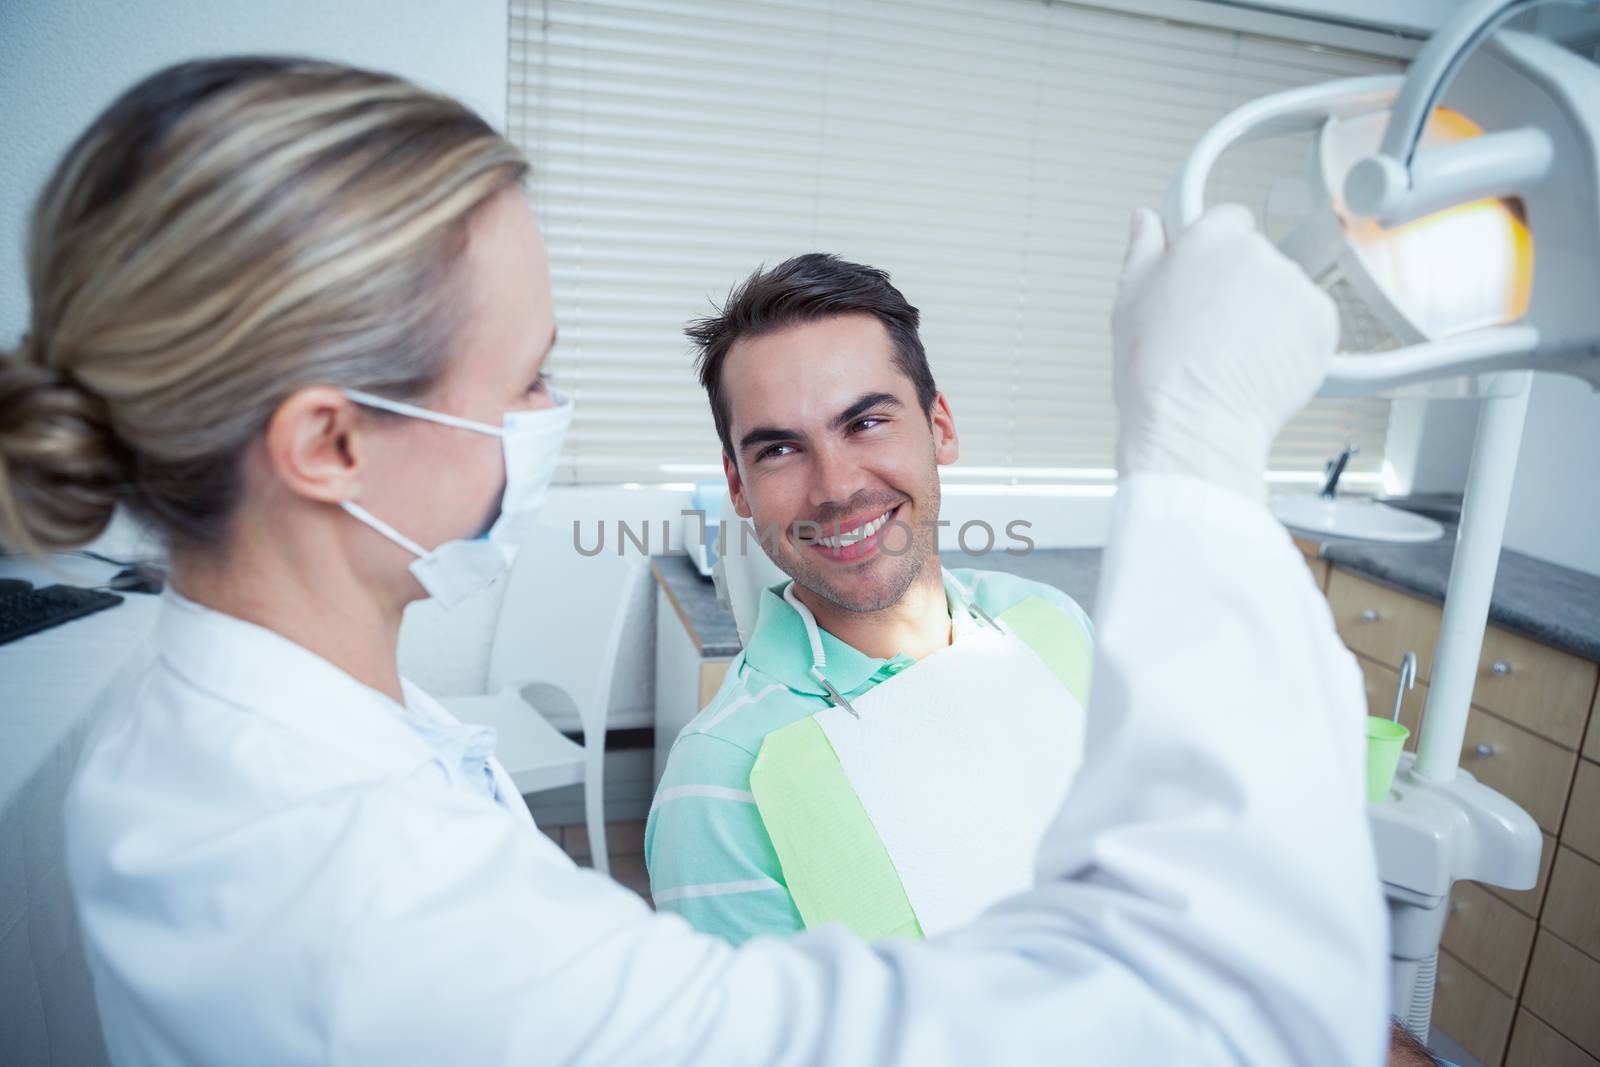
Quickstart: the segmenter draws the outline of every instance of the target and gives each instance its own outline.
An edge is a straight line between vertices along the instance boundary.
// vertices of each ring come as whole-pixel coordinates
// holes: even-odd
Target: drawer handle
[[[1509,675],[1512,671],[1511,665],[1505,661],[1501,660],[1497,660],[1492,663],[1490,669],[1493,674],[1497,676],[1504,676]]]
[[[1478,758],[1490,758],[1495,754],[1496,750],[1492,744],[1482,742],[1475,744],[1474,753]]]
[[[1362,610],[1361,617],[1362,621],[1370,623],[1378,621],[1380,617],[1379,613],[1376,609],[1370,608]]]

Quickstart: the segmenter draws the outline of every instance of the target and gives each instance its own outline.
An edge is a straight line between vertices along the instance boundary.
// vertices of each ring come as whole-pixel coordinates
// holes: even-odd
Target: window
[[[1132,207],[1159,206],[1176,167],[1203,130],[1238,103],[1292,85],[1399,70],[1399,62],[1080,6],[1031,0],[899,0],[822,4],[731,0],[510,0],[509,132],[534,160],[534,202],[549,243],[561,338],[551,369],[579,403],[561,474],[571,483],[681,482],[720,474],[720,449],[681,328],[757,267],[806,251],[829,251],[883,268],[923,314],[923,335],[936,380],[949,398],[962,436],[962,459],[946,477],[1013,482],[1110,478],[1113,439],[1108,318]],[[1352,472],[1379,469],[1388,418],[1387,400],[1317,400],[1276,442],[1274,470],[1312,473],[1349,440],[1361,445]],[[1262,142],[1229,154],[1212,181],[1212,200],[1239,200],[1262,212],[1275,179],[1303,174],[1305,142]]]

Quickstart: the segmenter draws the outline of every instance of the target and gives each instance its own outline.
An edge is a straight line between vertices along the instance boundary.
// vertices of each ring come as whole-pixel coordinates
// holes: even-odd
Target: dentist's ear
[[[311,500],[335,503],[360,495],[362,439],[356,406],[337,388],[313,385],[296,391],[280,404],[269,421],[264,437],[265,452],[270,470],[289,491]]]

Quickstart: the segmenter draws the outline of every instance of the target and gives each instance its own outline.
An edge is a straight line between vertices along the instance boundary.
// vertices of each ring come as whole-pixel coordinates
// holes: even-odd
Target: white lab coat
[[[165,605],[153,659],[113,695],[68,799],[69,866],[111,1056],[119,1064],[918,1064],[1381,1064],[1386,1041],[1386,927],[1363,810],[1362,684],[1299,555],[1263,507],[1197,481],[1142,476],[1121,487],[1098,600],[1097,654],[1083,772],[1039,855],[1039,884],[960,931],[925,943],[860,944],[838,927],[730,948],[570,861],[534,827],[525,810],[466,788],[388,700],[281,637],[218,614]]]

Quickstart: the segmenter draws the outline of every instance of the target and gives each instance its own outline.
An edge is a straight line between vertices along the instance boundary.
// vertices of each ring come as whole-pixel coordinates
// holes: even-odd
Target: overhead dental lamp
[[[1286,254],[1347,302],[1354,298],[1399,347],[1335,356],[1321,395],[1344,396],[1424,388],[1483,398],[1433,672],[1415,760],[1406,755],[1387,802],[1369,805],[1370,824],[1391,911],[1394,1013],[1426,1041],[1438,953],[1453,881],[1467,878],[1516,890],[1536,882],[1542,838],[1535,821],[1517,805],[1458,769],[1534,371],[1574,375],[1600,390],[1600,67],[1538,36],[1498,29],[1506,20],[1550,0],[1470,0],[1426,43],[1405,75],[1348,79],[1267,96],[1234,110],[1199,140],[1170,189],[1165,214],[1173,233],[1202,215],[1206,178],[1227,148],[1260,138],[1312,134],[1309,210],[1278,243]],[[1573,6],[1600,8],[1594,0],[1559,0]]]

